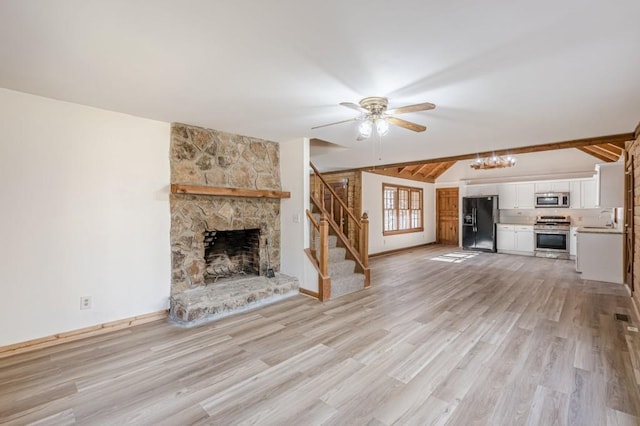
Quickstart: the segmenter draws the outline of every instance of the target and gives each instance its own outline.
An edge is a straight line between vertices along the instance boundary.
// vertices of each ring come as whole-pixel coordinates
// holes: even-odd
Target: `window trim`
[[[382,201],[381,205],[382,209],[382,230],[383,236],[404,234],[420,232],[424,232],[424,189],[422,188],[383,182],[382,185]],[[385,209],[385,188],[391,187],[396,189],[395,209],[394,207],[397,222],[399,219],[399,204],[398,195],[400,190],[405,190],[409,192],[409,207],[411,207],[411,194],[415,192],[419,193],[420,197],[420,224],[418,228],[412,228],[400,230],[385,230],[385,212],[392,209]],[[418,211],[418,209],[413,209],[409,208],[409,221],[411,221],[411,211]]]

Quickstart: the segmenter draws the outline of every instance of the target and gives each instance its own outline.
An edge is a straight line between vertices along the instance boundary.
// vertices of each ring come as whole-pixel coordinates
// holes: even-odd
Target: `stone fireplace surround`
[[[174,193],[170,195],[172,272],[170,316],[173,320],[186,325],[201,323],[208,319],[245,309],[250,306],[297,293],[298,285],[297,280],[280,274],[274,279],[264,277],[267,270],[267,249],[271,267],[279,272],[280,262],[280,200],[267,198],[216,196]],[[170,158],[172,183],[218,187],[281,191],[279,156],[279,148],[277,143],[181,124],[172,124]],[[205,256],[205,238],[215,231],[239,231],[258,228],[258,278],[239,278],[237,286],[230,285],[225,278],[224,283],[211,282],[206,285],[207,267]]]

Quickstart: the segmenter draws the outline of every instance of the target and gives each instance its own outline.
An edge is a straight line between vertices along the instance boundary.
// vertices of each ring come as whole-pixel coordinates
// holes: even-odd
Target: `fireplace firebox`
[[[219,231],[204,231],[204,256],[206,264],[205,283],[215,283],[222,279],[233,279],[246,276],[259,275],[260,271],[260,229],[247,229],[243,230]]]

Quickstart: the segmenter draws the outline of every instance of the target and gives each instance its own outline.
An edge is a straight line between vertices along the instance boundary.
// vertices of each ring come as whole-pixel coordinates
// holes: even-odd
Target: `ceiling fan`
[[[390,124],[405,128],[417,132],[422,132],[426,130],[425,126],[404,120],[393,116],[393,115],[434,109],[435,105],[431,103],[422,103],[400,107],[387,111],[388,99],[384,97],[366,97],[357,104],[349,102],[343,102],[339,104],[362,113],[360,116],[350,119],[313,127],[315,129],[353,121],[360,121],[358,141],[363,140],[371,136],[374,126],[379,135],[383,135],[387,133]]]

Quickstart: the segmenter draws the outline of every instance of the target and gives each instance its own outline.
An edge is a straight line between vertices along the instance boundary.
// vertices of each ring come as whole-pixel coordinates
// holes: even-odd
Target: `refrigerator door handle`
[[[477,232],[477,210],[475,207],[472,209],[472,213],[473,227],[474,232]]]

